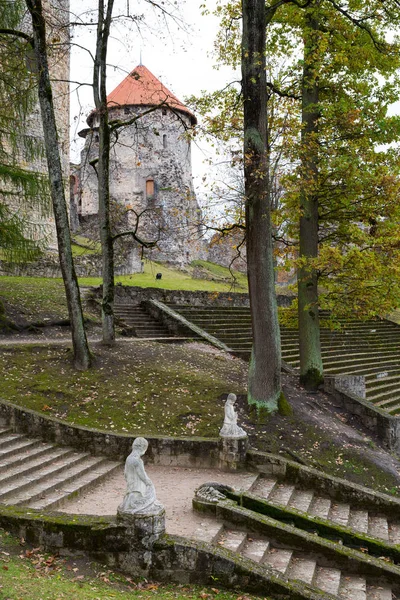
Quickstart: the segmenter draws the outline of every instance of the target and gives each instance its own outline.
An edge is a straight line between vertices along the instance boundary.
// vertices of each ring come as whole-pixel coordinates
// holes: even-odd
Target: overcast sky
[[[129,8],[129,14],[144,14],[144,18],[139,27],[134,25],[129,28],[121,23],[114,26],[113,33],[109,49],[108,94],[141,62],[155,75],[182,101],[191,94],[200,94],[202,90],[211,91],[238,77],[227,68],[218,71],[213,68],[215,60],[212,56],[213,46],[218,24],[217,19],[211,15],[202,16],[200,6],[201,0],[179,0],[176,5],[168,0],[163,4],[168,10],[172,9],[177,21],[169,18],[164,21],[159,12],[149,7],[145,0],[116,0],[114,14],[126,13]],[[77,91],[73,91],[71,97],[71,130],[72,160],[79,163],[79,153],[83,140],[77,136],[77,132],[86,126],[85,119],[94,105],[91,86],[81,86]],[[71,61],[71,80],[90,83],[92,79],[92,62],[88,53],[73,46]],[[203,159],[213,151],[203,143],[192,145],[193,174],[197,183],[209,168],[203,164]],[[93,51],[94,45],[94,36],[87,27],[74,28],[72,41]],[[90,8],[95,4],[94,0],[71,0],[71,12],[82,16],[86,3]],[[216,0],[209,0],[207,4],[211,9],[216,5]],[[72,85],[72,91],[78,86]]]

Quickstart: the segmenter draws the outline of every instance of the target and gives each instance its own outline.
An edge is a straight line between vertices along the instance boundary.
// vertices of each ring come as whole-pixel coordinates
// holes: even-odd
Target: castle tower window
[[[163,148],[166,149],[167,147],[167,136],[165,133],[163,136]]]
[[[155,194],[155,186],[154,179],[147,179],[146,182],[146,197],[149,198],[153,198]]]
[[[162,108],[162,115],[165,116],[167,115],[167,110],[166,108]]]

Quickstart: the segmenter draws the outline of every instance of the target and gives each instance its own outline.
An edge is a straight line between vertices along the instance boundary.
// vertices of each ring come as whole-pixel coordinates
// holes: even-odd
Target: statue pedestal
[[[236,471],[245,468],[246,460],[246,455],[248,447],[248,435],[240,437],[234,437],[220,436],[219,447],[219,468],[226,471]]]
[[[117,512],[117,518],[118,522],[126,527],[129,549],[125,554],[121,565],[122,569],[133,575],[146,577],[149,573],[152,562],[152,549],[154,544],[159,538],[165,534],[165,508],[160,504],[160,508],[148,513],[128,513],[120,511]]]

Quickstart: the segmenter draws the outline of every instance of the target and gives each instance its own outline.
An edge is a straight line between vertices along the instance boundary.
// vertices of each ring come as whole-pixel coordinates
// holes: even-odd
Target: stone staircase
[[[59,447],[53,444],[45,443],[38,439],[30,438],[22,434],[13,433],[10,428],[0,428],[0,503],[25,506],[38,509],[45,509],[58,507],[67,499],[80,493],[90,487],[98,483],[116,470],[121,468],[121,463],[98,457],[66,447]]]
[[[281,479],[260,475],[248,492],[240,493],[222,491],[229,499],[218,503],[216,517],[205,521],[195,534],[197,539],[245,557],[283,577],[288,581],[300,581],[328,595],[320,597],[352,600],[395,600],[400,592],[400,549],[393,550],[400,541],[400,504],[395,511],[388,505],[366,507],[365,500],[357,501],[357,493],[352,502],[345,502],[328,496],[321,491],[309,489]],[[208,508],[206,503],[201,507],[197,499],[193,507],[204,511]],[[351,549],[346,558],[346,548]]]
[[[350,319],[343,322],[341,329],[332,331],[327,329],[321,329],[321,341],[324,370],[325,374],[364,375],[366,384],[366,399],[393,415],[400,414],[400,326],[385,319],[362,322]],[[170,308],[222,342],[236,355],[248,360],[250,355],[252,339],[250,309],[245,307],[194,307],[185,305],[167,304]],[[282,359],[295,368],[299,366],[299,344],[298,331],[281,326]]]
[[[155,339],[164,338],[172,338],[173,336],[163,324],[159,322],[147,313],[146,309],[141,305],[134,305],[131,303],[125,303],[119,302],[114,304],[114,314],[124,328],[126,333],[140,338],[151,338]]]
[[[320,559],[311,552],[303,552],[297,549],[280,547],[270,541],[267,537],[226,526],[217,523],[215,527],[215,533],[212,539],[204,540],[223,547],[244,557],[248,558],[261,565],[267,566],[283,575],[289,580],[299,580],[330,595],[325,598],[339,598],[343,600],[395,600],[397,596],[393,593],[391,584],[378,578],[372,578],[328,565],[326,561]]]

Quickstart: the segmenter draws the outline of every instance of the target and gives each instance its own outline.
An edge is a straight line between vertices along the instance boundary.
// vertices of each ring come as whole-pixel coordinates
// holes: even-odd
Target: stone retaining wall
[[[19,407],[0,399],[0,419],[15,431],[34,437],[40,437],[46,442],[73,447],[97,455],[104,455],[113,460],[124,460],[130,452],[132,443],[137,435],[107,433],[94,429],[72,425],[52,417],[46,416],[32,410]],[[149,443],[149,447],[145,457],[147,463],[158,465],[188,467],[208,468],[218,467],[220,459],[220,441],[216,438],[178,438],[155,436],[145,436]]]
[[[139,304],[143,301],[154,299],[166,303],[171,303],[191,305],[195,307],[207,306],[216,306],[249,307],[249,297],[247,293],[211,292],[203,291],[169,290],[157,288],[143,288],[135,286],[125,286],[117,284],[115,288],[115,295],[116,301],[125,302],[131,302],[134,304]],[[286,295],[278,295],[277,300],[278,306],[290,306],[294,297]],[[101,286],[94,289],[100,298],[101,292]]]
[[[380,442],[396,453],[400,455],[400,417],[393,416],[354,393],[345,390],[343,386],[343,381],[344,377],[339,377],[340,381],[337,384],[335,376],[325,376],[324,390],[331,395],[342,404],[345,409],[353,415],[368,431],[377,436]]]
[[[55,253],[54,256],[47,255],[35,261],[24,263],[13,263],[0,260],[0,275],[34,277],[61,278],[62,276],[58,257]],[[74,264],[76,273],[78,277],[102,277],[102,256],[93,254],[86,254],[84,255],[74,256]],[[129,275],[137,271],[128,259],[121,260],[117,258],[115,266],[115,275]]]
[[[268,570],[248,559],[238,556],[232,557],[232,553],[222,548],[214,548],[203,543],[176,536],[164,535],[150,548],[141,544],[141,540],[134,536],[127,525],[113,517],[96,517],[81,515],[51,514],[43,514],[36,510],[4,505],[0,505],[0,526],[34,546],[40,546],[48,551],[64,553],[75,552],[83,552],[113,568],[117,568],[133,576],[143,576],[160,581],[183,583],[194,583],[232,587],[249,592],[277,595],[295,600],[323,600],[327,598],[324,593],[309,589],[307,585],[299,582],[289,582],[279,574],[271,575]]]

